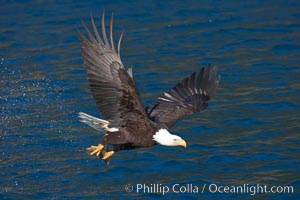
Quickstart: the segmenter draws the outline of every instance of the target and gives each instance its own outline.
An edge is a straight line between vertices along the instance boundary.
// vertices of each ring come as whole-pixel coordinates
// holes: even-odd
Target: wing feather
[[[196,112],[199,112],[207,108],[208,103],[215,94],[216,89],[219,83],[219,79],[215,79],[217,67],[213,67],[212,71],[210,66],[201,68],[199,74],[193,73],[171,89],[167,91],[157,99],[155,103],[151,105],[147,106],[146,110],[150,119],[157,123],[170,128],[179,120],[185,116],[190,115]]]

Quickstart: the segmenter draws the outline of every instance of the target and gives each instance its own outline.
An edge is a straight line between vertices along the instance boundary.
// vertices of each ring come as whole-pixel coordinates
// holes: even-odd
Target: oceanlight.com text
[[[198,185],[194,184],[182,184],[176,183],[171,185],[163,184],[137,184],[127,184],[125,187],[125,191],[140,194],[160,194],[165,195],[169,193],[174,193],[183,194],[181,193],[190,194],[216,193],[223,194],[248,194],[252,196],[259,194],[290,194],[294,193],[294,186],[270,186],[262,184],[252,184],[232,185],[228,185],[214,184],[216,183]]]

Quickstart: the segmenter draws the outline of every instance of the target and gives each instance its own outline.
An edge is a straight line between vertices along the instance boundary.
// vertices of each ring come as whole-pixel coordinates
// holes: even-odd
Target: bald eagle
[[[95,155],[107,162],[112,155],[118,151],[123,150],[129,150],[137,148],[150,147],[158,144],[168,146],[181,146],[186,147],[186,141],[179,136],[170,133],[169,130],[177,121],[188,115],[205,110],[209,102],[214,95],[220,79],[216,77],[217,67],[212,68],[209,66],[201,68],[199,73],[193,73],[169,90],[165,92],[157,98],[156,102],[144,108],[140,94],[137,88],[133,77],[132,68],[125,69],[120,56],[120,48],[123,32],[120,37],[116,48],[113,41],[113,15],[111,18],[109,39],[107,36],[105,28],[105,17],[103,12],[102,19],[102,37],[100,37],[92,16],[91,19],[92,33],[83,20],[82,24],[88,36],[79,31],[81,41],[84,64],[87,70],[87,77],[92,94],[103,119],[97,118],[82,112],[79,113],[80,121],[87,124],[92,127],[105,133],[99,145],[92,146],[86,149],[91,155]]]

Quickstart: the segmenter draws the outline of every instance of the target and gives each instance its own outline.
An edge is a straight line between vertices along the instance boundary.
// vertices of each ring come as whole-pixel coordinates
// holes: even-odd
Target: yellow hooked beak
[[[185,140],[181,139],[177,141],[177,145],[180,146],[182,146],[186,148],[187,145]]]

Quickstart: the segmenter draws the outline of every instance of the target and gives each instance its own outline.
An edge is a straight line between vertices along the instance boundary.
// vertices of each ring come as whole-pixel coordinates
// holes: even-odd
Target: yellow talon
[[[102,159],[105,160],[112,156],[115,152],[116,151],[111,150],[113,151],[109,151],[105,152],[104,157],[103,155]]]
[[[102,144],[97,145],[99,146],[92,146],[86,149],[89,153],[90,151],[90,155],[92,155],[97,154],[95,155],[99,156],[101,152],[104,147]]]
[[[101,152],[102,149],[100,150],[96,153],[96,156],[99,156]]]

